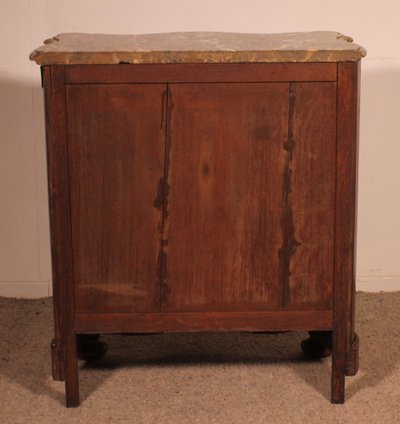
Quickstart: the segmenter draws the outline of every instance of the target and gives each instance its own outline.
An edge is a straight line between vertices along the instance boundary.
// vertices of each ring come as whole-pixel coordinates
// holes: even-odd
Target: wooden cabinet
[[[77,334],[194,331],[261,331],[312,330],[332,341],[332,402],[344,402],[344,376],[357,372],[357,339],[354,329],[354,246],[359,57],[351,60],[301,63],[121,63],[69,63],[48,63],[42,59],[45,90],[56,337],[53,346],[53,375],[66,381],[67,406],[79,405],[76,342]]]

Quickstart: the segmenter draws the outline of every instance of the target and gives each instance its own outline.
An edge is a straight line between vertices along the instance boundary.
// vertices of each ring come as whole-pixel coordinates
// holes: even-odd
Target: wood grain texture
[[[334,316],[332,364],[332,403],[343,403],[347,357],[351,356],[353,364],[347,368],[353,368],[353,374],[357,371],[358,357],[352,350],[355,336],[354,329],[355,273],[355,243],[357,176],[358,113],[359,103],[359,81],[360,63],[346,63],[338,65],[338,117],[336,194],[335,262],[334,289],[333,297],[334,305]]]
[[[283,188],[281,175],[283,171],[284,157],[283,145],[287,136],[287,84],[244,84],[199,84],[171,85],[169,99],[171,114],[170,123],[168,216],[165,222],[164,235],[166,242],[166,273],[165,280],[168,292],[162,307],[162,311],[231,310],[265,310],[282,308],[281,270],[278,252],[283,242],[281,225]]]
[[[311,327],[321,330],[332,329],[332,310],[322,310],[320,311],[270,311],[236,312],[178,313],[136,314],[95,314],[91,315],[85,314],[76,314],[77,332],[84,333],[91,333],[99,331],[106,333],[116,333],[120,332],[131,333],[176,332],[234,331],[297,331],[306,330]]]
[[[64,330],[65,305],[64,301],[66,281],[72,282],[72,252],[71,241],[69,237],[70,217],[68,212],[69,208],[68,177],[67,166],[64,162],[65,154],[62,143],[65,149],[65,119],[62,114],[63,106],[58,97],[63,94],[63,86],[56,82],[52,83],[52,68],[45,65],[42,69],[42,77],[44,92],[46,127],[46,142],[49,209],[52,267],[53,304],[54,314],[54,338],[51,342],[52,374],[54,380],[65,381],[64,359],[65,341],[63,336]]]
[[[44,69],[51,233],[55,311],[55,345],[53,351],[53,377],[66,380],[67,406],[79,405],[77,354],[77,334],[202,331],[269,331],[314,330],[332,332],[332,403],[344,402],[345,374],[355,374],[358,366],[358,340],[354,331],[354,254],[357,160],[359,63],[208,64],[50,66]]]
[[[285,299],[284,304],[286,309],[306,309],[315,308],[326,309],[332,307],[335,193],[336,117],[336,83],[291,83],[290,88],[289,105],[288,140],[285,147],[287,153],[284,178],[285,192],[285,218],[284,272]]]
[[[333,63],[300,63],[242,64],[238,63],[226,64],[187,64],[183,66],[179,64],[138,64],[132,65],[128,64],[110,65],[71,65],[66,68],[66,82],[70,84],[81,83],[155,83],[220,82],[277,82],[300,81],[336,81],[337,73],[337,66]]]
[[[157,202],[158,188],[163,177],[165,132],[165,85],[81,85],[67,87],[67,112],[72,218],[72,235],[74,255],[74,273],[76,293],[76,312],[113,313],[155,311],[159,309],[159,288],[158,256],[161,234],[162,211]]]
[[[53,374],[56,378],[65,380],[67,406],[79,406],[79,392],[77,358],[76,351],[74,285],[73,250],[71,234],[69,178],[67,155],[66,122],[64,72],[64,66],[53,66],[44,70],[46,119],[47,125],[46,129],[50,218],[50,225],[52,261],[54,306],[55,310],[55,346],[53,356]]]

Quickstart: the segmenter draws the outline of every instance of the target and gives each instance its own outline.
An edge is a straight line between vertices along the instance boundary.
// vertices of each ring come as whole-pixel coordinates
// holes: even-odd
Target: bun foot
[[[322,358],[330,356],[332,353],[332,331],[310,331],[309,334],[310,337],[306,339],[301,342],[301,350],[309,356],[315,358]]]
[[[95,361],[99,359],[104,356],[107,350],[107,344],[98,339],[101,337],[97,334],[81,334],[77,336],[77,355],[79,359],[89,362]]]

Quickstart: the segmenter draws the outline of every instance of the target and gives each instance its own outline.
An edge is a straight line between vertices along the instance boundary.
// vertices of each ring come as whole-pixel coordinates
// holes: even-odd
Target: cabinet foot
[[[81,334],[77,336],[77,358],[89,362],[97,360],[104,356],[107,350],[107,344],[99,339],[101,337],[97,334]]]
[[[331,403],[336,404],[343,404],[345,400],[345,377],[344,362],[341,358],[334,354],[332,357],[332,366],[331,389]]]
[[[66,402],[66,407],[76,407],[80,405],[79,396],[79,388],[78,371],[77,348],[77,338],[75,334],[68,334],[66,339],[65,362],[65,380]]]
[[[336,378],[332,378],[331,400],[332,405],[333,404],[343,404],[345,400],[345,380],[344,375],[342,376],[337,376]]]
[[[310,337],[306,339],[301,342],[301,348],[305,353],[311,357],[316,358],[322,358],[330,356],[332,353],[332,331],[310,331],[309,334]]]

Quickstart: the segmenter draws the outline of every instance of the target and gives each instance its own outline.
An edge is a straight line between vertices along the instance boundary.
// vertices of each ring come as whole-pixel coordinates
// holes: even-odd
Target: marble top
[[[255,63],[278,62],[332,62],[357,61],[366,55],[366,50],[353,42],[352,38],[336,32],[326,31],[302,32],[272,34],[227,33],[219,32],[186,32],[128,35],[106,34],[64,33],[44,41],[43,45],[32,52],[29,58],[40,64],[84,64],[153,63]]]

